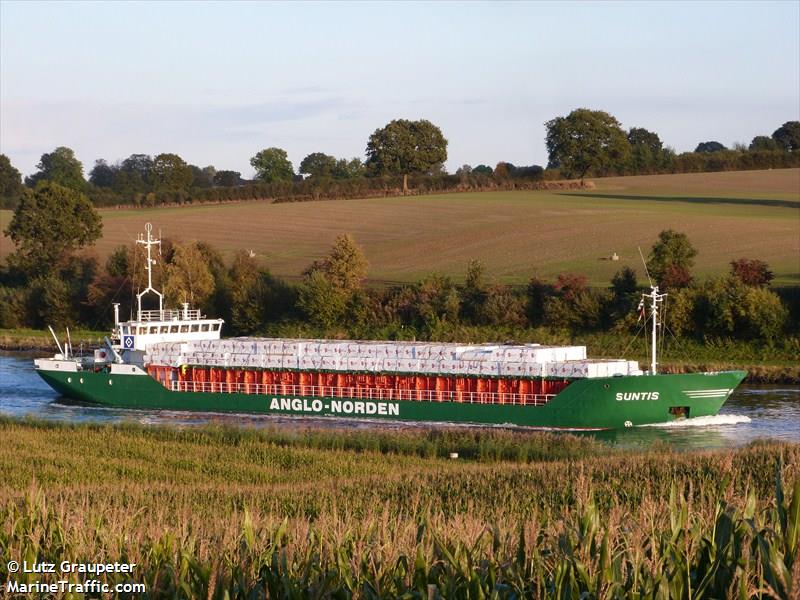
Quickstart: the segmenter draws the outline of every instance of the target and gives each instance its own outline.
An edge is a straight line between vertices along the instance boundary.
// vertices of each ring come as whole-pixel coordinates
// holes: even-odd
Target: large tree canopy
[[[162,153],[155,157],[152,164],[152,179],[153,187],[157,190],[185,190],[190,186],[194,178],[192,170],[183,159],[176,154],[170,153]]]
[[[630,145],[627,137],[616,118],[605,112],[586,109],[575,109],[565,117],[558,117],[545,123],[547,129],[546,144],[549,155],[549,167],[559,167],[568,177],[582,178],[588,173],[601,174],[624,165],[630,152]]]
[[[56,148],[53,152],[43,154],[37,166],[39,171],[26,179],[26,184],[32,187],[38,183],[44,181],[52,182],[71,189],[82,191],[85,187],[85,182],[82,163],[76,158],[72,149],[63,146]]]
[[[312,177],[319,178],[330,177],[336,165],[336,158],[321,152],[315,152],[306,156],[301,163],[299,169],[299,173]]]
[[[658,242],[652,248],[647,263],[648,272],[659,284],[662,288],[671,289],[687,286],[691,281],[691,269],[694,265],[694,260],[698,251],[693,247],[686,234],[669,229],[660,232]]]
[[[760,135],[753,138],[748,148],[750,151],[769,150],[778,150],[779,148],[778,144],[773,138],[768,136]]]
[[[699,143],[693,152],[702,153],[711,153],[726,150],[726,147],[721,143],[717,141],[708,141]]]
[[[116,175],[120,167],[109,165],[105,159],[97,159],[94,166],[89,174],[89,182],[97,187],[110,188],[114,185]]]
[[[627,137],[631,147],[631,165],[633,172],[637,173],[644,172],[657,168],[662,155],[663,144],[658,135],[654,132],[648,131],[647,129],[634,127],[629,130]]]
[[[773,133],[772,137],[781,149],[792,152],[800,150],[800,121],[790,121],[785,123]]]
[[[52,270],[64,256],[77,249],[91,244],[100,237],[102,228],[101,218],[86,196],[82,193],[60,185],[48,182],[39,184],[33,193],[25,194],[14,214],[6,232],[17,247],[15,252],[10,259],[29,274],[41,274]]]
[[[365,165],[372,175],[405,175],[420,173],[432,173],[438,171],[447,158],[447,141],[438,126],[426,120],[411,121],[402,119],[392,121],[382,128],[377,129],[370,137],[366,149],[367,160]]]
[[[243,183],[240,172],[229,170],[220,170],[215,173],[213,181],[214,185],[218,186],[227,187],[237,186]]]
[[[251,158],[250,163],[256,170],[256,178],[267,183],[272,183],[286,181],[290,181],[294,178],[294,173],[292,164],[288,159],[286,151],[277,147],[272,147],[260,151],[255,156]]]

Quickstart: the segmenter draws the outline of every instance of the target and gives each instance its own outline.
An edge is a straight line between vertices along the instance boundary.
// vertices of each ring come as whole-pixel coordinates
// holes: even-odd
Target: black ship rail
[[[537,406],[545,406],[556,394],[525,394],[497,392],[475,392],[420,390],[405,390],[378,388],[341,387],[286,384],[233,383],[222,382],[171,381],[169,386],[170,391],[190,392],[251,394],[258,395],[302,396],[391,401],[453,402],[476,404],[495,404]]]

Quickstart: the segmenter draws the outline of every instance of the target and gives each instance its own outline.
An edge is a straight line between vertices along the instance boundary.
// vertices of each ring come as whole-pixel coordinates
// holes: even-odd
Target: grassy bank
[[[757,593],[787,598],[797,591],[800,514],[800,445],[760,444],[728,453],[675,454],[665,450],[626,454],[591,440],[563,436],[501,432],[296,432],[236,430],[214,428],[181,430],[133,426],[61,425],[0,420],[0,544],[4,558],[136,562],[134,580],[146,583],[150,598],[392,597],[530,597],[589,598],[622,597],[749,597]],[[9,580],[4,559],[0,565],[0,583]],[[108,581],[130,581],[126,575],[109,575]],[[460,460],[443,458],[458,451]]]

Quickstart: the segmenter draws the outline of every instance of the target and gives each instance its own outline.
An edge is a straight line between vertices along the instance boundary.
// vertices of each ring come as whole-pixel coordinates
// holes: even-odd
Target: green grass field
[[[337,234],[350,232],[363,247],[370,262],[369,278],[374,281],[413,281],[433,271],[462,279],[468,260],[480,259],[497,282],[524,283],[534,274],[550,278],[561,272],[585,273],[593,284],[606,284],[615,271],[627,263],[642,272],[637,246],[646,253],[661,230],[671,228],[687,233],[698,250],[696,273],[701,276],[726,272],[730,261],[742,257],[765,259],[776,274],[776,284],[800,284],[800,169],[596,179],[596,189],[577,192],[492,192],[278,204],[256,202],[142,210],[103,210],[104,233],[95,250],[103,258],[117,245],[129,243],[149,220],[165,237],[185,241],[196,239],[211,243],[229,257],[237,250],[253,250],[276,276],[295,278],[314,260],[325,254]],[[3,210],[0,221],[5,229],[11,214]],[[2,254],[10,252],[10,243],[4,239]],[[608,259],[614,252],[620,256],[619,263]]]
[[[626,453],[590,439],[551,434],[477,430],[448,430],[396,432],[166,428],[28,423],[0,421],[0,517],[0,583],[42,579],[36,575],[9,576],[7,560],[137,563],[132,580],[147,583],[147,598],[421,598],[534,598],[717,598],[738,597],[791,598],[800,583],[800,445],[765,443],[723,453],[675,453],[665,449]],[[103,575],[103,582],[129,582],[130,575]],[[448,460],[449,452],[459,452],[459,460]]]

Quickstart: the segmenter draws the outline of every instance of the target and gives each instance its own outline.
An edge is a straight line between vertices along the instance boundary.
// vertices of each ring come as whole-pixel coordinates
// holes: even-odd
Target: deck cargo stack
[[[641,374],[637,362],[622,360],[587,360],[585,346],[499,345],[469,345],[449,343],[345,341],[255,338],[234,338],[230,339],[154,344],[148,347],[145,362],[152,375],[167,387],[197,391],[241,391],[245,393],[295,393],[301,395],[318,395],[489,402],[529,404],[545,403],[575,379]]]

